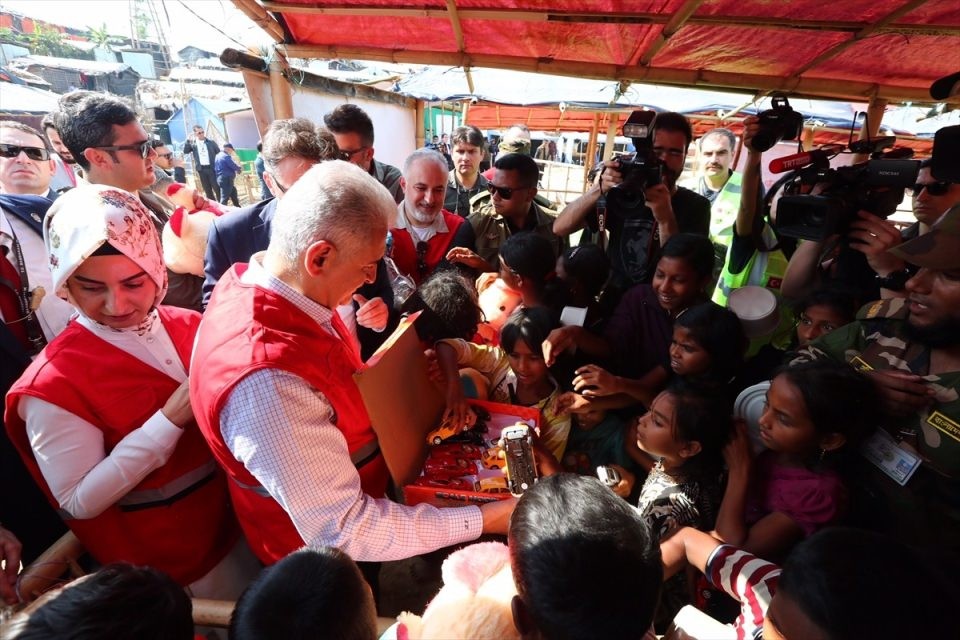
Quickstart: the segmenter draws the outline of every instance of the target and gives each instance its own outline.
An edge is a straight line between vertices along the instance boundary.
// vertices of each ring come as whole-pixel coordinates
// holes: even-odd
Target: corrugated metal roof
[[[59,95],[52,92],[23,85],[4,82],[0,84],[0,113],[7,114],[23,113],[36,114],[45,114],[56,109]]]
[[[127,64],[74,59],[35,55],[30,55],[17,58],[11,61],[11,65],[26,68],[36,65],[51,68],[70,70],[84,73],[92,76],[123,72],[128,70],[132,73],[137,73]]]

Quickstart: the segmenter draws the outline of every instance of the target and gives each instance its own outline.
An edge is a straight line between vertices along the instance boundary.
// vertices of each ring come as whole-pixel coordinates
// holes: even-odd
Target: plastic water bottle
[[[406,301],[417,289],[415,282],[411,278],[400,272],[392,258],[388,256],[384,256],[384,261],[391,286],[394,296],[394,307],[399,309]]]

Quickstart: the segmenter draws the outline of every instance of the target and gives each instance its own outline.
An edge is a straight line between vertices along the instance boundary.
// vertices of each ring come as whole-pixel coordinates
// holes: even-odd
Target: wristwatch
[[[884,276],[876,275],[876,282],[879,287],[892,291],[902,291],[905,287],[906,282],[913,276],[913,272],[908,269],[903,269]]]

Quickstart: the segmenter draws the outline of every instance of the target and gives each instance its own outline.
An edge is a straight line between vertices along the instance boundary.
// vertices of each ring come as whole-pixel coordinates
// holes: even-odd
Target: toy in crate
[[[429,448],[421,476],[404,489],[409,504],[426,501],[436,504],[450,504],[456,501],[481,502],[505,498],[511,494],[519,495],[535,481],[536,474],[531,445],[531,429],[535,429],[540,413],[534,409],[479,401],[470,401],[469,427],[459,433],[446,423],[428,433],[426,438]],[[512,478],[509,474],[511,456],[515,470]]]

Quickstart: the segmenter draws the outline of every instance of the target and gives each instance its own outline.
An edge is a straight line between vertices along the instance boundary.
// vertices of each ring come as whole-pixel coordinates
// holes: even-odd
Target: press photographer
[[[650,122],[650,112],[634,111],[624,125],[624,135],[633,139],[637,154],[618,157],[605,162],[593,185],[584,195],[567,205],[554,224],[553,231],[558,235],[568,235],[585,226],[601,236],[604,230],[609,232],[608,252],[611,263],[611,279],[607,290],[613,299],[630,286],[651,281],[659,249],[672,234],[688,231],[706,236],[709,232],[710,204],[706,198],[677,185],[692,138],[692,130],[684,116],[676,113],[660,113]]]
[[[896,282],[887,278],[904,267],[884,252],[902,241],[897,227],[887,219],[902,200],[906,190],[916,184],[921,163],[908,159],[913,154],[909,149],[889,148],[896,140],[892,137],[850,142],[849,153],[870,153],[870,160],[853,165],[834,168],[830,166],[831,158],[847,149],[837,148],[815,150],[770,163],[772,171],[784,170],[799,166],[777,183],[771,191],[773,196],[781,186],[783,194],[776,206],[776,230],[783,237],[804,239],[792,256],[782,286],[783,296],[799,299],[821,284],[836,284],[855,292],[861,301],[880,298],[882,289],[897,290],[909,275],[904,271]]]

